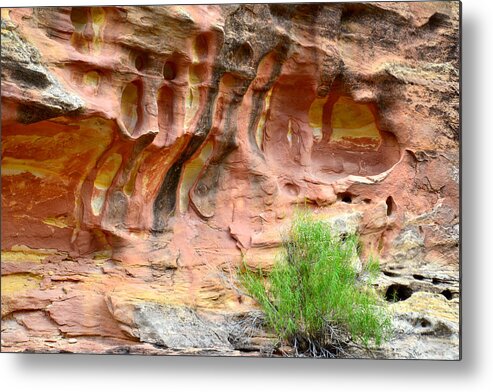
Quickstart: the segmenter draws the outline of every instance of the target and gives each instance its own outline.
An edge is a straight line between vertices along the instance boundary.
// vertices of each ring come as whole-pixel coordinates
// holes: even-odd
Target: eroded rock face
[[[458,357],[459,201],[459,4],[454,2],[412,3],[115,7],[35,8],[2,9],[2,350],[170,353],[148,344],[159,344],[167,349],[216,350],[236,354],[234,342],[242,339],[223,333],[177,339],[181,319],[184,334],[192,334],[202,322],[210,329],[254,310],[253,302],[227,284],[243,257],[250,266],[270,268],[295,208],[303,204],[341,229],[360,233],[365,253],[379,253],[384,271],[379,287],[403,309],[403,320],[430,318],[412,338],[417,340],[434,326],[449,325],[436,347],[446,341],[448,358]],[[422,295],[438,296],[441,311],[426,308]],[[395,341],[393,357],[419,356],[419,349],[398,350]],[[443,349],[425,351],[425,357],[442,358]],[[256,329],[256,341],[271,341]]]

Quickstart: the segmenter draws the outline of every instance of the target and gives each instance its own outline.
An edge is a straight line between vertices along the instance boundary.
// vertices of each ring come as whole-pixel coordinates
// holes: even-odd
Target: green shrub
[[[371,286],[372,280],[379,274],[379,265],[376,259],[370,258],[358,275],[355,263],[358,258],[358,239],[356,235],[340,235],[334,232],[326,222],[316,220],[307,213],[298,213],[295,217],[291,230],[283,242],[283,251],[279,261],[267,277],[263,276],[262,271],[252,271],[244,267],[240,269],[239,276],[240,281],[247,291],[259,304],[265,314],[267,325],[273,329],[280,339],[288,341],[295,348],[297,355],[336,356],[342,351],[349,341],[369,347],[372,343],[378,346],[389,337],[391,322],[383,301]]]

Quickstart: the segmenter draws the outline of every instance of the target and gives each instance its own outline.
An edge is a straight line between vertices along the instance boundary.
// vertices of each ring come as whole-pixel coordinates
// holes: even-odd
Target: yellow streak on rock
[[[269,111],[270,107],[271,99],[273,88],[271,88],[267,93],[265,98],[264,103],[263,109],[258,123],[255,135],[257,145],[260,150],[262,150],[262,147],[264,135],[265,125]]]
[[[55,250],[43,249],[42,248],[34,249],[28,247],[24,245],[13,245],[10,251],[1,251],[1,257],[3,262],[35,262],[37,263],[43,261],[47,257],[57,252]]]
[[[200,59],[200,55],[202,51],[203,53],[204,47],[203,49],[204,42],[203,37],[199,36],[193,40],[192,47],[192,63],[195,64],[199,63]],[[182,9],[181,9],[184,13],[186,15],[190,17],[191,20],[191,16]]]
[[[185,213],[187,211],[189,203],[189,192],[192,187],[196,181],[198,177],[204,166],[210,157],[212,153],[213,149],[213,144],[210,140],[201,150],[197,157],[190,161],[186,164],[184,169],[179,192],[179,197],[180,203],[179,208],[181,213]]]
[[[186,299],[185,295],[179,296],[175,291],[171,292],[165,292],[158,290],[145,289],[137,288],[132,288],[132,291],[121,296],[124,298],[126,297],[130,303],[138,304],[143,302],[148,303],[154,303],[164,305],[183,305],[183,301]]]
[[[92,255],[92,259],[95,260],[102,260],[106,261],[111,258],[112,252],[112,250],[110,249],[105,249],[107,250],[103,250],[95,252]]]
[[[108,157],[98,171],[94,184],[97,189],[103,190],[107,190],[110,186],[116,173],[120,167],[122,162],[122,156],[117,153],[113,153]]]
[[[122,156],[117,153],[113,153],[108,157],[98,171],[94,183],[94,188],[93,194],[91,200],[91,205],[93,212],[96,216],[99,215],[103,206],[106,195],[107,190],[111,185],[115,176],[121,165],[122,161]]]
[[[1,19],[8,20],[10,20],[10,9],[8,8],[1,8]]]
[[[201,80],[199,76],[196,71],[196,69],[194,66],[190,66],[189,71],[189,79],[191,84],[193,85],[200,84],[201,82]]]
[[[44,219],[43,222],[44,223],[48,225],[60,228],[64,228],[69,227],[69,223],[66,217],[48,217]]]
[[[83,75],[83,83],[94,88],[95,88],[99,85],[100,79],[99,73],[95,71],[91,71]]]
[[[188,130],[199,108],[199,92],[197,87],[191,86],[189,90],[185,100],[185,130]]]
[[[2,162],[2,176],[9,176],[30,173],[36,177],[47,179],[66,184],[78,176],[83,179],[87,174],[80,170],[74,171],[75,164],[83,158],[80,157],[89,153],[90,158],[82,167],[88,171],[92,169],[94,164],[111,140],[112,129],[108,122],[98,118],[92,118],[87,120],[83,120],[76,124],[67,124],[67,130],[53,135],[12,135],[3,137],[2,142],[3,155]],[[38,159],[20,159],[7,156],[17,151],[29,151],[31,156]]]
[[[1,278],[1,292],[2,296],[7,295],[14,294],[16,295],[23,292],[39,288],[39,285],[42,279],[42,276],[28,273],[22,273],[20,274],[15,274],[3,276]]]
[[[392,310],[398,313],[419,312],[435,317],[449,320],[453,322],[459,322],[459,305],[457,300],[450,301],[440,294],[437,294],[425,292],[417,292],[405,301],[401,301],[397,302],[391,306]]]
[[[381,139],[378,133],[377,135],[378,130],[374,123],[357,128],[349,129],[351,128],[333,128],[332,140],[343,140],[349,138],[355,139],[362,138],[367,138],[377,140]]]
[[[317,142],[321,140],[323,136],[322,130],[323,124],[323,110],[328,98],[329,97],[323,98],[316,98],[312,103],[310,107],[308,116],[309,118],[309,126],[312,128],[314,139]]]
[[[2,176],[22,175],[28,173],[40,179],[43,186],[56,186],[57,192],[63,191],[74,195],[75,202],[74,209],[74,216],[78,216],[81,209],[80,194],[82,185],[90,171],[92,171],[97,161],[111,142],[114,130],[113,122],[99,117],[93,117],[75,122],[71,119],[63,117],[41,123],[32,126],[37,133],[3,136],[2,141]],[[17,189],[23,190],[33,186],[29,178],[25,175],[15,182]],[[41,192],[34,192],[32,200],[36,203],[43,203],[52,195],[47,196]],[[60,227],[61,221],[55,221],[50,217],[40,217],[40,220],[47,218],[44,223]],[[76,229],[74,233],[74,237],[79,228],[80,222],[75,220]],[[52,127],[61,131],[54,134],[50,131]],[[45,128],[48,134],[44,134]]]
[[[103,8],[101,7],[92,7],[91,10],[93,24],[97,26],[99,29],[104,22],[105,20],[105,12]]]
[[[85,179],[89,173],[89,171],[93,169],[97,161],[101,155],[110,144],[113,131],[108,122],[98,117],[80,121],[80,130],[93,137],[90,140],[93,146],[92,149],[93,153],[85,166],[85,172],[81,173],[81,177],[76,189],[76,195],[80,195],[81,189]],[[81,197],[76,197],[75,202],[75,216],[81,211]],[[76,228],[73,233],[72,240],[74,240],[80,228],[80,221],[76,220]]]
[[[187,273],[180,273],[178,270],[174,279],[174,286],[154,285],[150,286],[135,284],[119,285],[111,294],[112,301],[127,305],[136,305],[142,303],[150,303],[181,307],[190,307],[203,310],[207,309],[211,310],[226,309],[237,309],[238,301],[236,293],[225,289],[220,281],[210,280],[200,280],[197,285],[193,285]]]
[[[91,11],[93,26],[94,35],[93,42],[95,51],[98,52],[100,51],[102,43],[102,28],[105,21],[105,10],[101,7],[91,7]]]
[[[43,178],[52,176],[57,177],[62,168],[60,164],[54,160],[46,161],[39,161],[24,159],[18,159],[7,157],[2,159],[2,176],[11,176],[29,173],[38,178]]]
[[[133,83],[129,83],[125,88],[122,93],[121,100],[121,113],[123,122],[129,133],[132,133],[136,126],[138,122],[138,108],[139,94],[137,86]]]
[[[143,160],[148,156],[148,152],[143,152],[136,160],[134,164],[130,173],[128,181],[126,183],[123,188],[123,192],[128,196],[130,196],[133,192],[135,188],[135,184],[138,172]]]
[[[332,132],[331,141],[338,141],[346,140],[350,138],[354,139],[363,138],[373,139],[377,141],[381,139],[380,134],[375,122],[373,114],[366,104],[360,104],[355,102],[348,97],[340,97],[333,106],[331,123],[332,127]]]

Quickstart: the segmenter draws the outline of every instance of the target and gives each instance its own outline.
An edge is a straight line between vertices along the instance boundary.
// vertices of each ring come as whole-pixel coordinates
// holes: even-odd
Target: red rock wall
[[[272,264],[295,207],[305,206],[342,229],[360,233],[366,253],[378,253],[386,275],[380,284],[383,291],[396,281],[416,293],[423,292],[446,298],[446,309],[452,307],[451,321],[458,323],[459,113],[458,2],[410,3],[267,5],[41,8],[2,9],[2,325],[8,349],[61,349],[99,351],[122,343],[154,342],[144,336],[135,315],[148,304],[185,306],[215,314],[236,314],[252,309],[253,303],[223,282],[243,258],[251,265],[267,268]],[[74,336],[86,338],[72,347],[65,339]]]

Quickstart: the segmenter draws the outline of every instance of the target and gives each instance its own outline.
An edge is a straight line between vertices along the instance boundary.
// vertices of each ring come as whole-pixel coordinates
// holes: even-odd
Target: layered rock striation
[[[254,303],[231,283],[240,261],[268,270],[273,264],[295,208],[308,208],[343,231],[359,233],[365,254],[378,253],[384,270],[378,287],[394,304],[399,336],[385,348],[387,357],[457,358],[458,354],[459,254],[459,2],[408,3],[198,5],[192,6],[2,8],[2,351],[132,352],[154,354],[182,352],[236,355],[269,351],[270,337],[259,327]]]

